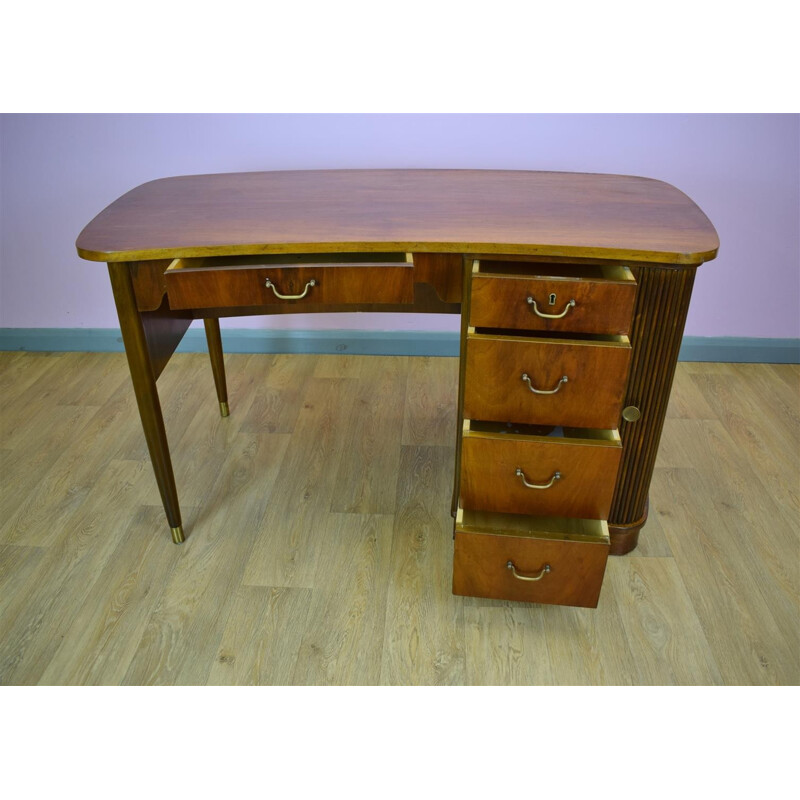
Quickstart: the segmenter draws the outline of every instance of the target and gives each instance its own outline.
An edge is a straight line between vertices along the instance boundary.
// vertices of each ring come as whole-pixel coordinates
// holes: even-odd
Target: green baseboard
[[[280,330],[222,329],[224,351],[230,353],[285,353],[436,356],[457,357],[460,336],[454,332],[408,331],[320,330]],[[679,356],[680,361],[707,361],[737,363],[800,363],[800,339],[749,338],[737,337],[689,337],[684,337]],[[123,346],[119,329],[45,328],[0,328],[0,351],[50,351],[123,352]],[[201,328],[191,328],[185,336],[177,352],[206,352],[205,334]]]

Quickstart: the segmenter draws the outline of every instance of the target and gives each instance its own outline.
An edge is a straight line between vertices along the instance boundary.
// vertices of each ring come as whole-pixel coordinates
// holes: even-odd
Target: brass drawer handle
[[[568,382],[568,377],[565,375],[561,378],[555,388],[551,390],[540,390],[533,387],[529,376],[524,372],[521,377],[522,380],[527,383],[528,387],[532,393],[540,395],[551,395],[557,393],[563,385]]]
[[[285,295],[280,293],[270,279],[268,277],[265,281],[265,285],[267,288],[271,288],[276,297],[283,300],[296,300],[304,298],[307,295],[310,288],[316,286],[316,280],[312,279],[308,281],[302,293],[295,295]]]
[[[521,468],[517,468],[515,475],[521,478],[523,484],[530,489],[547,489],[553,486],[554,482],[561,479],[561,472],[556,471],[547,484],[533,484],[528,482]]]
[[[541,318],[546,319],[559,319],[564,318],[569,311],[576,306],[576,301],[572,299],[567,303],[563,311],[558,314],[549,314],[539,311],[536,301],[532,296],[527,296],[527,303],[532,306],[534,313]]]
[[[519,574],[516,570],[515,566],[510,559],[507,563],[507,569],[509,569],[514,577],[519,580],[533,582],[541,580],[545,575],[551,571],[550,565],[546,564],[538,574],[534,576],[526,576]]]

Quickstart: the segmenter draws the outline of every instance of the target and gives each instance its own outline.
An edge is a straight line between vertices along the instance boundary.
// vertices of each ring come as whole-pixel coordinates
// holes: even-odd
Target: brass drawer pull
[[[556,471],[547,484],[533,484],[528,482],[521,468],[517,468],[515,474],[520,477],[524,486],[530,489],[547,489],[553,486],[554,482],[561,479],[561,472]]]
[[[540,395],[551,395],[557,393],[560,389],[562,385],[568,382],[568,378],[566,375],[562,376],[555,388],[551,390],[540,390],[533,387],[529,376],[524,372],[521,377],[522,380],[527,383],[528,387],[532,393]]]
[[[527,296],[527,303],[532,306],[534,313],[541,318],[546,319],[559,319],[564,318],[569,311],[576,306],[576,302],[573,298],[567,303],[563,311],[558,314],[549,314],[539,311],[536,301],[532,296]]]
[[[283,300],[296,300],[304,298],[307,295],[310,288],[316,286],[316,280],[312,279],[307,282],[303,291],[301,294],[293,295],[282,295],[268,277],[265,281],[265,285],[267,288],[271,288],[276,297]]]
[[[541,580],[545,575],[551,571],[550,565],[546,564],[538,574],[534,576],[526,576],[519,574],[516,570],[515,566],[510,559],[507,563],[507,567],[515,578],[519,580],[533,582]]]

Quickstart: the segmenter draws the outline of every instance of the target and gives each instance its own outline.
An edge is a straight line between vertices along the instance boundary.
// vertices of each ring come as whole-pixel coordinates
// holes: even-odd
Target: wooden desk
[[[225,316],[362,310],[462,314],[456,481],[452,500],[456,546],[454,591],[461,594],[596,606],[606,555],[630,552],[647,517],[647,497],[697,265],[714,258],[720,242],[710,221],[687,196],[664,182],[629,176],[538,172],[447,170],[348,170],[227,174],[166,178],[139,186],[110,205],[82,230],[76,244],[81,258],[107,262],[136,397],[155,474],[175,543],[185,540],[156,381],[193,319],[204,319],[221,414],[229,413],[218,318]],[[548,473],[531,477],[516,463],[530,456],[526,470]],[[502,575],[484,569],[490,561],[501,563]],[[564,475],[551,464],[570,464]],[[486,466],[505,465],[497,474]]]

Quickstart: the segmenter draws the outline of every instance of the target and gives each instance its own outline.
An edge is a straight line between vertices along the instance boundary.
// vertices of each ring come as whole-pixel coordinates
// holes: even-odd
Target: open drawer
[[[601,520],[572,520],[474,512],[459,509],[456,520],[453,583],[453,593],[457,595],[539,603],[589,607],[597,607],[609,550],[609,536],[606,522]]]
[[[285,255],[175,259],[166,270],[165,277],[170,309],[187,309],[268,306],[279,304],[311,305],[320,304],[332,305],[373,303],[378,304],[409,304],[414,302],[413,258],[410,253],[374,253],[364,254]]]
[[[619,434],[616,430],[565,429],[559,427],[547,434],[529,426],[465,420],[462,436],[461,477],[460,485],[461,503],[465,509],[548,516],[607,519],[612,501],[622,450]]]
[[[472,270],[470,326],[523,330],[621,335],[630,333],[637,286],[629,267],[614,264],[600,265],[530,263],[476,260]]]
[[[570,339],[540,336],[535,338],[511,336],[496,332],[478,333],[470,328],[467,336],[463,414],[466,419],[524,423],[538,425],[564,425],[577,428],[616,429],[619,422],[631,357],[631,348],[627,336],[574,336]]]

